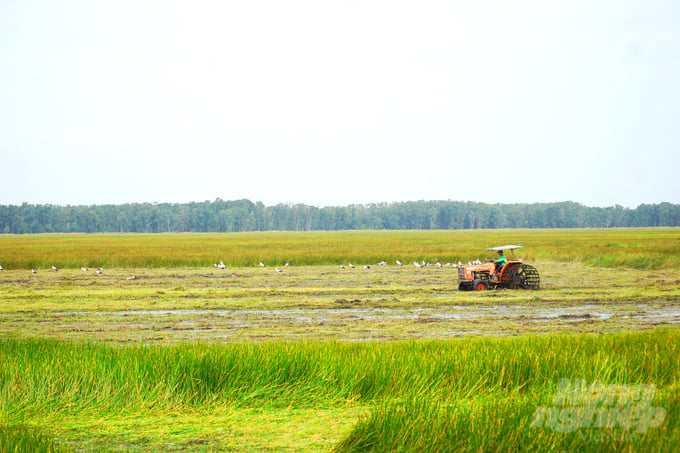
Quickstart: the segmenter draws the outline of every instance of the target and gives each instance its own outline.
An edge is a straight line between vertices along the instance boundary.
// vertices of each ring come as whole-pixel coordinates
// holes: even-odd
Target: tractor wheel
[[[482,280],[481,280],[474,283],[474,290],[477,291],[483,291],[489,289],[489,285],[488,281]]]
[[[508,279],[511,288],[516,288],[538,290],[540,286],[540,278],[537,270],[532,266],[526,264],[522,264],[514,270]]]

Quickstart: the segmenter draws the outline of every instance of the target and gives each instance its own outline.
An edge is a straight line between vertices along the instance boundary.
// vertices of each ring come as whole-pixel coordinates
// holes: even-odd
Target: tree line
[[[247,199],[228,201],[217,199],[213,201],[182,203],[140,203],[116,205],[87,205],[69,206],[24,204],[20,205],[0,205],[0,233],[10,234],[82,232],[86,233],[117,232],[155,233],[162,232],[235,232],[260,231],[360,230],[365,229],[381,230],[484,229],[515,228],[594,228],[680,226],[680,205],[671,203],[643,204],[633,209],[620,206],[604,207],[589,207],[573,202],[522,204],[492,204],[456,201],[420,201],[353,205],[321,208],[303,204],[281,204],[266,206],[259,202],[254,203]]]

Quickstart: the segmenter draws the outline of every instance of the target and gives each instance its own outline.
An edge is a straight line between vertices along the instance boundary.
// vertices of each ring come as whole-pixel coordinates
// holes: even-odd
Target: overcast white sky
[[[495,203],[575,201],[592,207],[680,201],[680,4],[677,0],[463,1],[398,1],[58,0],[0,0],[0,204],[94,204],[140,202],[180,202],[246,198],[269,205],[291,202],[321,206],[416,200],[456,200]]]

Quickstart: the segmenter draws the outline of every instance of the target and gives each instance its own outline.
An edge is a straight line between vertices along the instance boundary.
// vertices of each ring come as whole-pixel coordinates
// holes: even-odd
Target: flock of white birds
[[[414,261],[413,264],[416,268],[422,268],[430,266],[439,267],[452,267],[456,268],[465,266],[460,260],[458,263],[452,263],[448,262],[444,264],[438,261],[434,263],[424,261],[420,262]],[[338,268],[343,269],[349,268],[354,270],[357,266],[348,261],[347,266],[340,264]],[[213,268],[226,269],[227,267],[221,259],[218,263],[213,264]],[[473,265],[482,264],[481,260],[478,259],[467,263],[467,265]],[[378,262],[378,266],[385,267],[389,264],[385,260]],[[396,259],[395,263],[399,266],[403,266],[402,262]],[[372,265],[359,266],[364,269],[370,269]],[[275,266],[275,271],[278,273],[284,272],[279,268]],[[267,267],[263,262],[259,262],[259,267]],[[285,263],[284,267],[290,266],[290,263]]]
[[[100,274],[102,274],[104,270],[101,266],[95,270],[95,273]],[[51,268],[52,271],[57,272],[59,271],[59,268],[53,265]],[[85,272],[89,272],[89,269],[85,267],[80,267],[81,271]],[[37,270],[33,268],[31,271],[32,274],[37,274]],[[4,271],[5,269],[1,264],[0,267],[0,271]]]

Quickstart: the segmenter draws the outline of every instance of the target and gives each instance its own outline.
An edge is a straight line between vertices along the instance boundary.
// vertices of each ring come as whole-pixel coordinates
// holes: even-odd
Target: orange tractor
[[[497,269],[495,261],[458,267],[459,285],[459,290],[474,290],[478,291],[493,288],[504,288],[539,289],[540,285],[540,279],[538,271],[533,266],[526,264],[521,260],[515,260],[514,255],[501,267]],[[521,245],[508,245],[499,247],[487,248],[487,250],[498,251],[510,250],[512,255],[514,249],[521,248]]]

